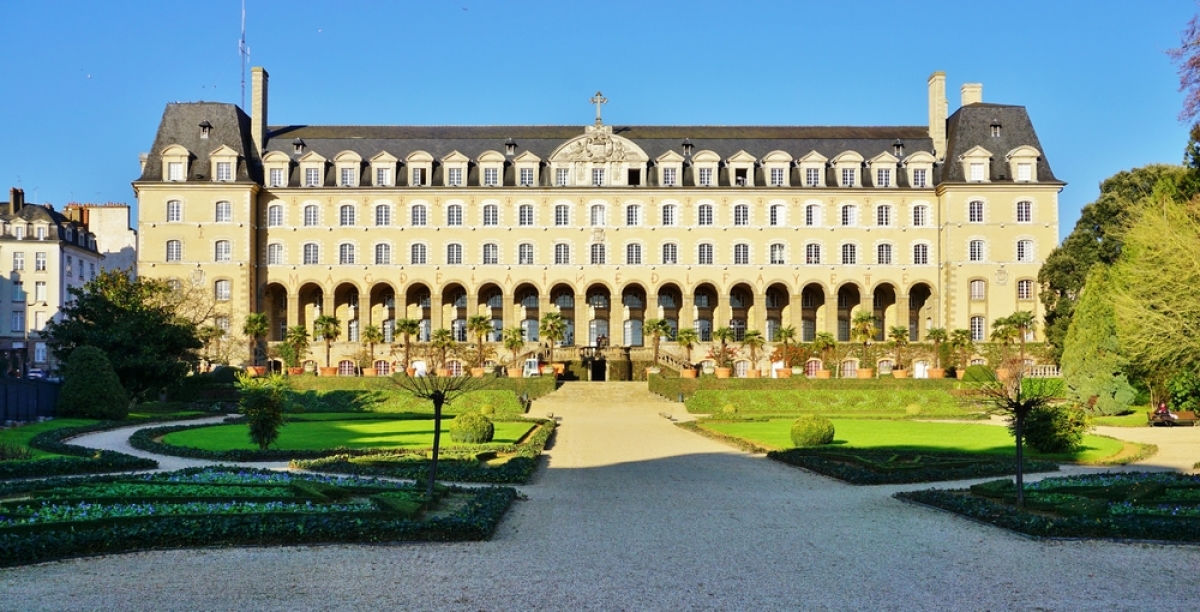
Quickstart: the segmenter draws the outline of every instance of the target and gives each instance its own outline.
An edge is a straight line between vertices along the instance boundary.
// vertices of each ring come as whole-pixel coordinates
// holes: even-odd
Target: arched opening
[[[564,337],[561,343],[562,346],[574,346],[575,304],[575,291],[570,285],[558,284],[551,288],[551,301],[558,310],[563,318],[565,330]]]
[[[666,321],[671,331],[670,335],[673,339],[679,330],[679,316],[682,305],[682,293],[678,286],[673,284],[667,284],[659,288],[657,299],[657,317]]]
[[[804,287],[801,294],[801,320],[800,339],[804,342],[814,342],[818,327],[818,316],[824,314],[825,296],[823,287],[817,284],[809,284]]]
[[[354,376],[358,373],[354,361],[348,359],[344,359],[338,361],[338,376]]]
[[[888,329],[901,323],[896,319],[897,310],[896,305],[896,290],[894,286],[888,283],[883,283],[876,287],[873,294],[873,312],[876,330],[875,341],[882,341],[887,337]]]
[[[295,323],[304,327],[310,333],[310,339],[314,339],[313,326],[315,319],[323,314],[324,308],[324,293],[321,287],[315,283],[308,283],[302,286],[298,292],[299,306],[299,320]]]
[[[498,285],[489,283],[480,287],[477,307],[479,315],[489,318],[491,329],[485,338],[485,342],[501,342],[504,325],[503,313],[504,309],[504,298],[502,289]]]
[[[929,328],[933,327],[932,308],[932,291],[929,285],[924,283],[917,283],[910,288],[908,297],[909,303],[909,319],[908,324],[910,341],[916,341],[925,337]]]
[[[739,342],[743,340],[754,304],[754,296],[753,289],[745,284],[737,284],[730,290],[729,301],[731,312],[731,317],[729,324],[734,333],[734,339]]]
[[[789,293],[786,287],[780,283],[769,285],[764,295],[764,304],[766,312],[766,323],[765,336],[768,342],[775,342],[778,330],[785,325],[784,321],[790,321],[790,302]]]
[[[341,323],[341,334],[338,341],[358,342],[361,336],[360,303],[359,289],[351,283],[342,283],[336,287],[334,294],[335,298],[335,309],[333,314]]]
[[[851,339],[850,334],[853,311],[860,305],[861,299],[861,295],[858,287],[852,284],[843,285],[838,291],[837,334],[837,340],[840,342],[849,342]]]
[[[370,306],[369,319],[370,324],[378,327],[383,334],[384,343],[390,344],[395,341],[396,301],[396,290],[388,283],[377,283],[371,287],[369,301]]]
[[[586,297],[589,314],[588,345],[593,346],[606,346],[611,344],[609,334],[609,326],[611,306],[611,296],[608,288],[602,285],[592,285],[587,290]]]
[[[442,316],[443,326],[449,329],[455,342],[466,342],[468,338],[467,327],[468,307],[466,289],[461,285],[454,282],[445,286],[442,291]]]
[[[386,360],[375,360],[373,366],[376,371],[376,376],[382,376],[386,377],[391,375],[391,363]]]
[[[517,317],[526,342],[539,342],[539,322],[540,316],[539,293],[535,286],[528,284],[523,284],[516,287],[514,294]]]
[[[623,346],[644,346],[644,340],[643,327],[646,316],[646,292],[641,286],[637,284],[626,286],[622,292]]]
[[[286,337],[286,331],[289,324],[287,317],[287,292],[285,287],[277,283],[269,283],[264,291],[264,300],[263,305],[265,313],[268,317],[269,323],[268,341],[283,341]]]
[[[818,374],[816,373],[822,369],[822,363],[821,359],[811,358],[805,362],[805,375],[810,378],[815,378]]]
[[[745,378],[750,368],[750,361],[746,359],[742,359],[734,362],[734,368],[733,375],[738,378]]]
[[[698,286],[694,291],[693,302],[695,328],[702,342],[711,342],[715,315],[718,304],[716,288],[709,284],[705,283]]]
[[[418,283],[408,287],[405,293],[405,318],[417,321],[418,325],[417,342],[429,342],[431,334],[431,292],[428,286]]]

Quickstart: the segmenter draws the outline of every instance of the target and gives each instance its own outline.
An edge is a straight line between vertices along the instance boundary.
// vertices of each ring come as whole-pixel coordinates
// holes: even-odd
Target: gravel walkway
[[[1200,584],[1193,571],[1200,566],[1200,547],[1096,542],[1040,542],[891,498],[891,493],[915,486],[854,487],[744,453],[681,430],[658,414],[678,405],[659,403],[600,404],[555,404],[553,412],[564,419],[546,469],[535,483],[523,488],[529,499],[516,504],[492,541],[477,543],[160,551],[75,560],[0,570],[0,610],[744,610],[1196,610],[1200,601]]]

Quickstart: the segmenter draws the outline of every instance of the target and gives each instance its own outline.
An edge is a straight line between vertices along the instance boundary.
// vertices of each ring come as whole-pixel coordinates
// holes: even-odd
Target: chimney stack
[[[24,191],[20,188],[10,188],[9,214],[17,214],[24,206]]]
[[[966,106],[978,103],[983,103],[982,92],[983,87],[982,83],[966,83],[961,86],[961,106]]]
[[[948,112],[948,106],[945,87],[946,76],[944,72],[938,71],[929,76],[928,84],[929,135],[933,142],[935,157],[940,160],[944,158],[947,138],[946,131],[946,123]]]
[[[263,67],[252,67],[251,120],[251,132],[256,151],[261,160],[267,138],[267,125],[268,85],[269,75]]]

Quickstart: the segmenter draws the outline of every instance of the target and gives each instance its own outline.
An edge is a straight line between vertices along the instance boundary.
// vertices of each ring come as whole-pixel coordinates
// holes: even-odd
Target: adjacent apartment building
[[[466,319],[481,314],[492,320],[494,342],[502,328],[521,326],[529,342],[537,339],[540,314],[558,310],[569,324],[566,346],[643,346],[642,322],[660,317],[676,328],[692,327],[707,341],[715,328],[757,329],[771,338],[781,326],[794,326],[804,342],[824,331],[848,341],[852,316],[862,309],[874,313],[880,330],[903,325],[917,341],[932,327],[969,329],[978,340],[987,339],[992,321],[1023,309],[1041,316],[1035,277],[1058,237],[1057,196],[1064,184],[1054,176],[1025,107],[983,102],[981,84],[963,85],[959,108],[949,115],[943,72],[928,78],[928,123],[897,126],[640,126],[605,122],[602,95],[576,101],[588,121],[575,126],[270,125],[268,121],[268,74],[254,67],[250,115],[232,104],[169,103],[134,186],[139,202],[138,273],[204,284],[218,305],[217,324],[228,328],[251,311],[268,313],[274,341],[291,325],[310,326],[319,314],[334,314],[343,324],[339,352],[349,355],[366,325],[378,325],[390,342],[397,319],[417,319],[423,339],[440,327],[467,341]],[[713,117],[713,124],[738,122],[731,117]]]

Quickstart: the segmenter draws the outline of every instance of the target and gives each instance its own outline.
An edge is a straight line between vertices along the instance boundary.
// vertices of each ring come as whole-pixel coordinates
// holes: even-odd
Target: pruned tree
[[[455,348],[457,344],[451,331],[443,327],[433,331],[431,335],[430,344],[431,348],[436,351],[437,359],[434,369],[447,367],[448,357],[449,353]]]
[[[981,385],[978,398],[970,401],[982,401],[984,407],[988,412],[1009,417],[1011,427],[1015,440],[1015,469],[1016,503],[1019,508],[1024,506],[1023,486],[1024,482],[1024,472],[1023,468],[1024,452],[1025,422],[1032,411],[1048,407],[1056,398],[1061,396],[1063,385],[1061,379],[1051,378],[1027,378],[1020,369],[1013,368],[1014,364],[1008,364],[1013,375],[1001,381],[994,374],[988,373],[988,380]]]
[[[766,339],[762,332],[755,330],[748,330],[743,334],[742,344],[750,352],[751,367],[757,370],[758,366],[757,360],[758,352],[766,343]]]
[[[281,428],[286,424],[284,416],[287,406],[286,395],[289,387],[285,379],[277,373],[264,377],[251,377],[240,373],[235,383],[239,396],[239,411],[247,417],[249,438],[262,450],[267,450],[279,437]]]
[[[440,444],[440,435],[443,407],[466,394],[485,388],[492,379],[487,377],[479,378],[464,376],[440,376],[434,375],[419,377],[395,377],[390,380],[414,398],[427,400],[432,403],[434,411],[434,434],[431,461],[426,490],[427,497],[432,500],[434,484],[437,478]]]
[[[970,330],[964,329],[955,329],[951,334],[949,340],[950,348],[956,357],[956,367],[964,371],[968,366],[971,354],[975,351],[975,344]]]

